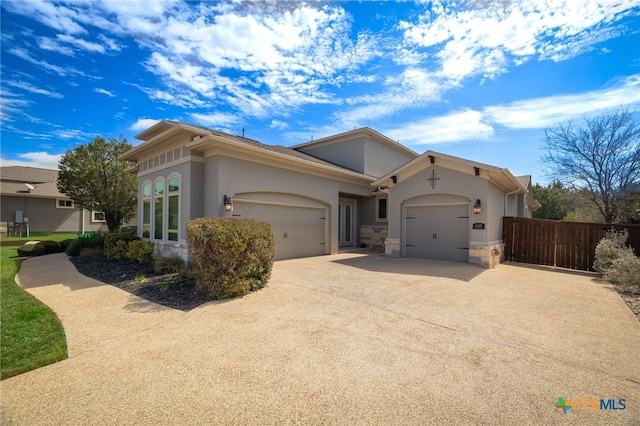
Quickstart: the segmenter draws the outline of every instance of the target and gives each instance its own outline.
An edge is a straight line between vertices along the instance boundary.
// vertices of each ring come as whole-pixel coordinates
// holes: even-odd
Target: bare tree
[[[544,146],[546,152],[542,157],[548,176],[576,189],[581,189],[587,192],[590,201],[596,205],[606,223],[611,223],[619,219],[620,211],[640,184],[640,123],[631,111],[622,107],[607,114],[584,119],[584,126],[576,127],[571,121],[545,130],[546,139]]]

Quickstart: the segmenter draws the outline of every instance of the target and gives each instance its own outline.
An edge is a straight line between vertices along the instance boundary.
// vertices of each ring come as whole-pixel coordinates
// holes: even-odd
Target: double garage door
[[[274,237],[276,252],[276,260],[324,255],[326,251],[325,238],[325,208],[287,206],[263,203],[250,203],[235,201],[233,217],[250,218],[270,223]]]
[[[405,206],[404,214],[405,228],[405,256],[410,257],[451,261],[468,262],[469,228],[469,207],[467,203],[458,205],[434,206]]]

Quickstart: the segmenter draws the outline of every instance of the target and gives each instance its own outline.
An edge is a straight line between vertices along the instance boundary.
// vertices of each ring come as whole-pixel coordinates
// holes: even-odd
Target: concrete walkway
[[[388,259],[372,254],[349,253],[277,262],[267,288],[240,299],[206,304],[187,313],[154,305],[118,289],[80,276],[62,254],[26,260],[18,276],[21,285],[57,312],[67,332],[70,354],[67,360],[0,382],[2,424],[119,424],[603,424],[640,424],[640,324],[614,290],[588,274],[568,273],[518,265],[504,265],[489,271],[471,265],[412,259]],[[582,401],[565,415],[554,407],[558,399],[625,399],[626,410],[580,410]]]

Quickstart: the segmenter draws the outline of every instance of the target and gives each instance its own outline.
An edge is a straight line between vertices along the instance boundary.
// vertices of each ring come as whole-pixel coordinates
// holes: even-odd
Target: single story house
[[[531,194],[527,177],[515,178],[508,170],[461,159],[430,151],[420,155],[370,128],[362,128],[291,147],[263,144],[254,140],[180,122],[164,120],[137,135],[143,142],[123,155],[122,159],[137,162],[134,171],[138,177],[138,228],[140,237],[153,241],[159,254],[187,257],[185,222],[200,217],[239,217],[260,219],[271,224],[276,246],[276,260],[337,253],[340,248],[365,245],[383,250],[389,256],[406,256],[472,262],[492,267],[501,255],[501,216],[529,216],[536,203]],[[484,251],[491,251],[493,258],[484,257]]]
[[[71,199],[57,190],[58,170],[17,166],[0,167],[0,234],[13,236],[26,235],[28,227],[29,232],[45,234],[54,233],[80,233],[94,231],[107,231],[101,212],[83,210],[76,207]]]

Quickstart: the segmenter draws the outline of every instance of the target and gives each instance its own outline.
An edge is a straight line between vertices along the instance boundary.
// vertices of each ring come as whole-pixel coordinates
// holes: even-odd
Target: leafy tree
[[[535,184],[533,187],[533,194],[535,199],[543,206],[533,211],[533,217],[536,218],[554,220],[560,220],[564,218],[567,213],[571,208],[569,204],[569,189],[564,187],[559,181],[555,181],[555,182],[544,187],[539,184]]]
[[[612,223],[620,218],[621,208],[625,205],[640,181],[640,123],[628,109],[622,107],[607,114],[584,119],[584,126],[575,127],[571,121],[546,130],[544,147],[546,151],[542,158],[549,175],[574,188],[585,190],[589,199],[597,208],[606,223]]]
[[[132,147],[121,135],[119,140],[111,139],[107,141],[99,136],[89,143],[78,146],[64,154],[59,163],[58,190],[71,198],[75,204],[82,208],[102,212],[110,232],[121,230],[122,225],[136,215],[137,177],[125,170],[133,164],[127,161],[120,160],[120,156]]]

